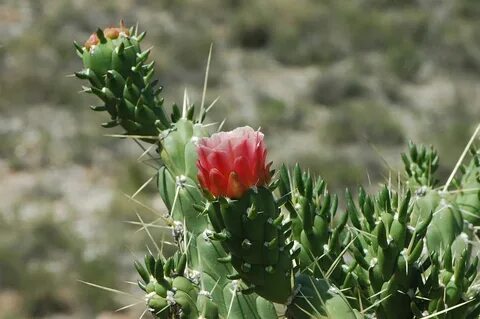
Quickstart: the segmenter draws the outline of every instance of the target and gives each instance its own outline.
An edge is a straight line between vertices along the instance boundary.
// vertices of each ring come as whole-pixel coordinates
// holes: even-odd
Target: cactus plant
[[[169,116],[154,78],[154,63],[147,62],[149,51],[142,51],[140,44],[146,33],[139,34],[135,28],[127,29],[122,23],[120,27],[97,30],[83,46],[75,45],[85,68],[75,74],[90,84],[83,91],[97,95],[104,104],[92,110],[109,112],[111,119],[104,127],[122,126],[126,135],[153,144],[160,156],[161,166],[156,177],[159,194],[168,210],[168,219],[178,250],[173,256],[147,254],[143,262],[133,263],[140,277],[138,284],[145,294],[146,306],[154,318],[277,318],[280,314],[292,319],[315,318],[355,319],[362,318],[397,319],[420,318],[477,318],[480,314],[480,295],[477,277],[478,258],[474,243],[478,243],[476,228],[480,222],[480,157],[473,147],[471,163],[460,167],[461,176],[453,179],[457,169],[442,189],[435,174],[439,164],[439,156],[434,148],[408,143],[408,153],[401,156],[405,165],[405,175],[396,186],[386,184],[375,194],[369,194],[361,186],[354,195],[350,189],[345,192],[345,209],[339,209],[339,196],[329,193],[326,181],[297,166],[291,169],[281,165],[278,174],[271,170],[262,133],[248,127],[212,134],[205,123],[207,112],[203,106],[198,109],[184,102],[183,108],[173,105]],[[450,184],[456,186],[457,190],[449,190]]]

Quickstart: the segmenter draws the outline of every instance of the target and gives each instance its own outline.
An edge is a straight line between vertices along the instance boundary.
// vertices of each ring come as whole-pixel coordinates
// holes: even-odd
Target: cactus
[[[97,95],[104,105],[91,109],[109,112],[111,119],[104,127],[122,126],[127,136],[153,144],[159,153],[161,166],[157,175],[157,187],[168,211],[168,219],[178,251],[171,257],[147,255],[142,263],[136,261],[134,265],[141,279],[138,284],[145,294],[146,307],[155,318],[230,318],[276,318],[281,315],[291,319],[321,318],[356,319],[363,318],[400,319],[419,318],[472,319],[480,316],[480,295],[477,276],[478,261],[476,228],[480,222],[480,158],[475,148],[471,148],[472,160],[467,166],[460,166],[461,176],[454,179],[456,169],[442,190],[435,174],[439,166],[439,156],[434,148],[408,143],[408,153],[402,155],[406,173],[397,186],[385,185],[375,194],[369,194],[361,186],[355,194],[348,189],[343,197],[345,210],[339,210],[339,197],[329,192],[325,181],[296,165],[292,170],[282,165],[277,174],[271,169],[262,133],[246,127],[211,135],[205,122],[207,111],[184,102],[182,109],[173,104],[170,116],[159,95],[161,91],[154,77],[154,63],[147,61],[149,51],[142,51],[140,44],[145,34],[121,25],[117,28],[98,29],[83,46],[76,45],[77,52],[82,58],[84,69],[75,75],[90,84],[83,91]],[[451,180],[456,189],[448,190]]]

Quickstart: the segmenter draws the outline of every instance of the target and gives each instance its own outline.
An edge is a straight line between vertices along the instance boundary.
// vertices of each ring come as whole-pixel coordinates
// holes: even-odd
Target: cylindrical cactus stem
[[[169,130],[162,132],[161,139],[161,155],[164,165],[159,171],[158,180],[158,187],[161,195],[172,217],[182,228],[183,236],[180,236],[187,253],[188,267],[190,271],[199,274],[199,284],[202,290],[209,293],[217,305],[220,316],[241,319],[244,315],[253,318],[258,318],[261,309],[257,309],[256,302],[259,297],[254,294],[246,295],[242,294],[240,285],[232,285],[231,280],[227,278],[234,271],[221,244],[213,241],[207,234],[214,233],[208,219],[209,204],[198,186],[197,175],[197,140],[208,135],[201,123],[194,123],[187,118],[178,118]],[[269,316],[273,318],[276,312],[270,312]],[[262,310],[265,315],[267,310]]]
[[[247,285],[251,286],[253,291],[271,301],[281,303],[286,301],[292,293],[292,258],[282,230],[282,220],[279,209],[271,191],[263,186],[256,189],[250,189],[241,198],[234,200],[222,198],[212,203],[212,208],[209,212],[211,219],[220,221],[215,230],[217,235],[212,235],[212,239],[219,239],[231,256],[231,262],[238,274],[238,278],[243,280]]]
[[[101,125],[105,127],[121,126],[126,130],[126,134],[139,136],[145,141],[157,144],[159,131],[169,128],[170,122],[166,116],[162,105],[164,100],[158,96],[162,89],[157,86],[157,81],[153,79],[154,67],[152,63],[146,63],[150,51],[141,51],[140,43],[145,33],[137,34],[133,29],[127,29],[123,24],[118,28],[112,28],[100,29],[90,37],[83,47],[76,45],[77,51],[83,60],[84,70],[75,73],[78,78],[88,80],[91,87],[85,87],[84,92],[95,94],[104,104],[91,108],[96,111],[106,111],[110,114],[111,120]]]

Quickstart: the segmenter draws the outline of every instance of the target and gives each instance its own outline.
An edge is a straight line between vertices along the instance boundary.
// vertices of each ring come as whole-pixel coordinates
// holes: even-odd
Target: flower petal
[[[201,138],[198,143],[198,157],[197,166],[199,171],[198,178],[200,185],[216,197],[221,196],[226,196],[232,198],[240,198],[250,187],[257,186],[262,186],[269,182],[270,178],[269,165],[265,165],[267,153],[264,141],[264,135],[260,132],[255,130],[250,127],[241,127],[228,132],[221,132],[213,134],[210,138]]]
[[[209,172],[209,178],[210,186],[209,190],[213,196],[217,197],[219,196],[223,196],[226,194],[227,186],[227,181],[224,175],[222,175],[218,169],[214,168]]]
[[[228,183],[227,193],[226,196],[233,199],[237,199],[241,197],[245,192],[248,188],[240,182],[239,178],[237,173],[233,172],[231,172],[229,176]]]
[[[234,164],[234,170],[242,184],[247,185],[251,185],[255,184],[254,176],[251,171],[251,169],[247,160],[244,156],[240,156],[235,159]]]

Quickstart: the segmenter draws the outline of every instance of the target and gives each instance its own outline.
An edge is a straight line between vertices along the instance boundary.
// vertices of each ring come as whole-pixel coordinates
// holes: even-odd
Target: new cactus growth
[[[103,105],[90,107],[95,111],[107,111],[111,118],[108,122],[102,123],[103,127],[114,127],[120,125],[130,134],[142,136],[146,141],[154,141],[159,129],[165,129],[169,127],[169,122],[162,107],[163,101],[159,96],[161,89],[153,78],[154,74],[154,63],[146,63],[150,52],[140,50],[140,44],[146,33],[138,34],[133,28],[127,29],[122,22],[119,28],[98,29],[87,41],[83,47],[76,45],[77,52],[82,58],[85,69],[74,74],[79,78],[88,80],[91,87],[84,87],[85,92],[94,94],[99,97]]]
[[[140,277],[138,284],[145,294],[146,307],[154,318],[272,319],[282,315],[292,319],[316,318],[355,319],[363,318],[396,319],[422,318],[473,319],[480,316],[480,295],[477,275],[478,261],[476,228],[480,223],[480,155],[471,145],[471,163],[456,169],[443,188],[435,174],[439,165],[439,156],[434,148],[409,143],[407,154],[402,155],[406,173],[397,185],[386,184],[375,194],[369,194],[361,186],[356,193],[349,190],[340,198],[327,190],[327,182],[296,165],[293,170],[281,165],[277,173],[271,170],[262,133],[248,127],[212,134],[204,122],[207,113],[203,106],[198,109],[184,102],[182,109],[174,104],[170,116],[159,95],[161,90],[154,78],[154,63],[148,61],[149,50],[143,51],[139,45],[145,34],[122,26],[99,30],[82,45],[75,45],[85,68],[75,74],[90,83],[83,91],[97,95],[103,104],[94,111],[106,111],[112,118],[103,127],[122,126],[126,135],[153,144],[160,156],[156,187],[168,211],[166,218],[178,249],[173,256],[147,254],[143,261],[133,263]]]

